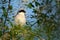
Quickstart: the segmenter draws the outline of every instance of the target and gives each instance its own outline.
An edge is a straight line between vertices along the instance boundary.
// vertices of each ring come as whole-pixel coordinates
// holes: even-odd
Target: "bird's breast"
[[[15,22],[18,24],[24,25],[26,23],[26,19],[24,14],[20,14],[15,17]]]

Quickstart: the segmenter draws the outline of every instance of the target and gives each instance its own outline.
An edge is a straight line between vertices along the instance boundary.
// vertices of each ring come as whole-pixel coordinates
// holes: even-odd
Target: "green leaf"
[[[30,8],[34,7],[35,6],[31,3],[30,2],[27,6]]]
[[[7,12],[5,8],[6,7],[2,7],[3,12],[3,16],[7,17]]]
[[[46,0],[46,4],[48,4],[49,0]]]
[[[41,4],[37,2],[36,3],[35,1],[35,5],[38,6]]]
[[[0,29],[0,38],[2,35],[2,31]]]
[[[12,10],[12,5],[9,5],[8,8],[10,10]]]
[[[32,12],[37,13],[37,10],[35,9],[32,10],[34,11]]]

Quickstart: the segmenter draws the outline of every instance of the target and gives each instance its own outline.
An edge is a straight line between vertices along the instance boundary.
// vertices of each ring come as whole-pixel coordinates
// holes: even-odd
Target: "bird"
[[[27,23],[26,22],[25,12],[26,14],[25,10],[22,9],[18,11],[17,14],[14,19],[15,19],[15,24],[18,25],[23,26]]]

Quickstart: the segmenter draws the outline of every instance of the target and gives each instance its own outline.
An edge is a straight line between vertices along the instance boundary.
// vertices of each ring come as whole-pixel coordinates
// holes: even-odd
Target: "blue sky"
[[[13,14],[14,16],[18,13],[16,12],[22,8],[20,7],[23,7],[26,12],[26,17],[29,22],[33,21],[37,21],[35,19],[31,19],[30,16],[35,14],[33,12],[32,14],[32,9],[30,9],[27,7],[21,4],[25,4],[20,1],[22,0],[11,0],[11,5],[13,6],[12,13],[9,13],[9,17],[12,18]],[[52,6],[56,4],[55,3],[53,0],[52,5]],[[52,13],[57,12],[53,10],[56,10],[54,9],[53,9]],[[32,1],[33,0],[29,0],[28,3]],[[2,11],[0,8],[0,13]],[[2,15],[1,13],[0,15]],[[26,2],[26,4],[27,4],[27,3]],[[26,8],[24,8],[24,7],[25,7]],[[46,11],[45,10],[45,12],[46,12]]]
[[[13,0],[11,1],[11,5],[13,6],[13,12],[11,14],[9,14],[9,17],[12,17],[14,15],[15,16],[17,14],[17,11],[21,9],[21,7],[24,8],[25,11],[26,11],[26,18],[30,23],[31,21],[36,21],[36,19],[32,19],[30,18],[31,15],[34,15],[34,13],[32,13],[32,9],[29,9],[28,7],[24,6],[24,3],[21,3],[21,0]],[[28,1],[28,3],[31,2],[31,0],[30,1]],[[26,3],[27,4],[27,3]],[[23,4],[23,5],[22,5]],[[24,7],[25,7],[25,8]]]
[[[26,2],[23,3],[20,1],[22,0],[11,0],[11,4],[13,8],[12,11],[13,12],[8,14],[9,18],[11,18],[10,21],[11,19],[12,21],[12,17],[16,15],[19,9],[20,10],[22,6],[22,9],[23,7],[26,12],[26,19],[30,22],[31,21],[35,21],[35,20],[30,18],[31,15],[34,15],[34,13],[32,13],[32,9],[30,9],[27,7],[21,4],[23,4]],[[0,16],[1,18],[2,13],[2,9],[0,9],[0,14],[1,12]],[[31,1],[32,0],[28,1],[28,3],[31,2]],[[0,4],[0,6],[1,6],[1,5]],[[6,4],[6,6],[7,6],[7,5]],[[26,8],[24,8],[24,7],[25,7]],[[27,3],[26,3],[26,4],[27,4]]]

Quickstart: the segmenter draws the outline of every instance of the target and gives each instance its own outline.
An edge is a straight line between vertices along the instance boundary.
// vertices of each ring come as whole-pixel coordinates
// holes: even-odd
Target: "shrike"
[[[26,24],[25,12],[24,10],[19,10],[21,11],[18,11],[17,15],[15,17],[15,21],[16,25],[21,25],[22,26]]]

